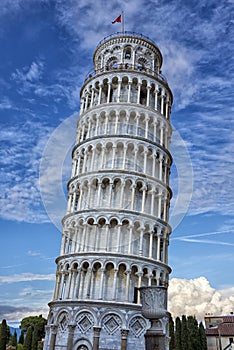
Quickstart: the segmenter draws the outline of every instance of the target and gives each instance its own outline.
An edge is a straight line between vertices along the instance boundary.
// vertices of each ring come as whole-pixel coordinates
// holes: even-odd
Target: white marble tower
[[[44,346],[44,350],[111,350],[145,350],[144,334],[149,325],[146,319],[142,315],[138,288],[144,286],[167,286],[170,270],[168,263],[168,246],[171,229],[167,222],[171,196],[169,184],[170,167],[172,160],[169,149],[171,135],[170,114],[173,96],[165,78],[161,73],[162,57],[161,52],[152,40],[140,34],[126,32],[111,35],[103,39],[98,45],[94,53],[94,70],[88,74],[81,89],[81,99],[80,116],[78,122],[76,143],[72,153],[72,174],[68,184],[68,199],[67,212],[63,219],[63,229],[61,251],[57,261],[56,283],[53,301],[49,303],[50,309]],[[162,327],[167,334],[167,320]]]

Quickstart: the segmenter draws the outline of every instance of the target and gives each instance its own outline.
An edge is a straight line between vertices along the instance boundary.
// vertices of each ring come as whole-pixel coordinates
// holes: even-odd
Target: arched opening
[[[95,262],[93,266],[92,282],[91,295],[91,299],[96,299],[96,300],[100,298],[100,291],[102,287],[101,284],[101,275],[102,273],[101,268],[101,263],[99,262]]]
[[[125,48],[124,57],[126,60],[130,60],[132,55],[132,52],[131,47],[127,47]]]
[[[126,286],[126,265],[124,264],[120,264],[118,269],[117,278],[117,294],[116,299],[119,301],[123,301],[125,300]]]
[[[103,299],[106,300],[111,300],[113,295],[113,289],[114,271],[114,267],[113,263],[107,263],[105,271],[104,285],[103,288]]]

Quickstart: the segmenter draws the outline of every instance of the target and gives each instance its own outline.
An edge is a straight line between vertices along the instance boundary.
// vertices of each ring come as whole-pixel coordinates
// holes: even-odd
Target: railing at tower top
[[[105,37],[98,43],[97,47],[106,41],[112,38],[119,37],[125,37],[125,36],[129,37],[140,38],[146,40],[152,44],[160,51],[158,47],[153,40],[146,36],[142,34],[135,32],[127,31],[123,31],[125,32],[119,32],[113,33]]]
[[[94,77],[102,73],[106,72],[110,72],[118,70],[131,71],[135,71],[143,73],[147,73],[155,77],[160,81],[161,81],[165,84],[169,84],[167,82],[167,80],[164,75],[160,73],[160,74],[153,70],[146,67],[141,66],[137,65],[133,65],[128,63],[116,63],[112,66],[110,66],[104,67],[96,70],[92,69],[87,75],[86,74],[85,81]]]

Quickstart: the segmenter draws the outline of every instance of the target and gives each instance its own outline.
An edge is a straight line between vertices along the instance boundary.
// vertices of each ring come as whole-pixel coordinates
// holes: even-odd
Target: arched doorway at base
[[[92,350],[92,346],[91,342],[87,339],[83,338],[80,338],[76,343],[75,341],[75,346],[72,348],[75,350]]]

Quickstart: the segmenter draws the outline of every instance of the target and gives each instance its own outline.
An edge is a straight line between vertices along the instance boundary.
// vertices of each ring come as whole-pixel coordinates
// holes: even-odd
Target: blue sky
[[[1,230],[0,259],[0,320],[5,317],[9,324],[15,324],[24,316],[41,314],[47,315],[48,310],[47,303],[52,299],[56,266],[53,260],[58,256],[60,247],[60,220],[65,212],[66,200],[65,185],[71,173],[70,151],[74,141],[77,113],[79,109],[79,91],[85,76],[92,67],[92,55],[99,41],[114,32],[121,30],[121,24],[110,24],[124,9],[125,14],[125,29],[146,35],[156,42],[164,56],[163,71],[174,94],[174,102],[171,121],[174,131],[171,148],[174,159],[171,184],[174,194],[171,207],[171,222],[174,229],[170,242],[169,261],[172,270],[169,294],[170,300],[169,307],[173,315],[195,314],[201,319],[207,311],[214,314],[233,312],[234,292],[233,266],[234,262],[234,189],[233,174],[234,170],[233,75],[233,23],[234,0],[161,1],[149,0],[110,1],[78,0],[2,0],[0,14],[0,42],[1,48],[0,71],[0,132],[1,148],[0,152]]]

